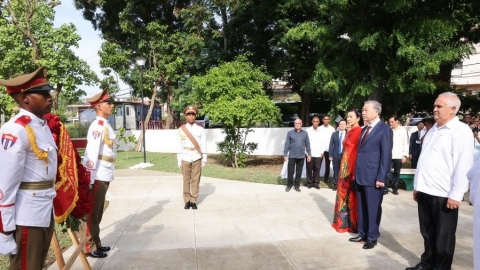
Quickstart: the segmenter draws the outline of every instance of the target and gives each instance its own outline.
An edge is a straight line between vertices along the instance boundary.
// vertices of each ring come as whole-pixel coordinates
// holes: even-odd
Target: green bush
[[[71,138],[86,138],[88,132],[89,126],[88,124],[74,123],[67,123],[66,125],[65,123],[66,129],[67,129],[69,133]]]

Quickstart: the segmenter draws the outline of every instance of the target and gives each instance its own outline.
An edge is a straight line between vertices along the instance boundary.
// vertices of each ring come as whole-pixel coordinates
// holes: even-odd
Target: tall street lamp
[[[138,57],[135,59],[137,64],[140,68],[141,72],[140,76],[141,96],[141,104],[142,102],[141,111],[142,127],[142,136],[143,158],[145,164],[146,162],[146,157],[145,128],[145,121],[146,123],[144,116],[144,100],[143,81],[143,68],[145,65],[146,59],[143,57]]]

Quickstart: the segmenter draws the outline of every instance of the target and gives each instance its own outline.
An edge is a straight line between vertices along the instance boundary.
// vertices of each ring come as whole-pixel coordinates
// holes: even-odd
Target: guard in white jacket
[[[207,161],[206,146],[206,139],[204,129],[195,123],[197,109],[192,106],[188,106],[184,112],[188,123],[179,128],[178,133],[179,136],[177,156],[178,166],[182,170],[183,178],[183,196],[185,205],[183,209],[191,209],[196,210],[197,208],[196,202],[199,194],[199,186],[202,168],[203,168]]]
[[[109,95],[106,89],[87,100],[95,110],[97,117],[90,125],[87,136],[87,144],[84,156],[84,165],[91,174],[91,193],[92,197],[91,201],[92,207],[90,214],[89,212],[87,223],[83,222],[80,227],[81,233],[81,240],[85,237],[89,238],[82,250],[88,257],[99,258],[103,258],[107,256],[107,252],[111,249],[109,246],[102,246],[99,234],[100,234],[99,224],[102,219],[104,207],[105,198],[110,182],[114,180],[114,165],[116,158],[116,136],[115,132],[110,125],[107,119],[113,112],[113,100]]]
[[[0,168],[0,254],[10,255],[10,269],[42,269],[47,255],[54,227],[53,208],[53,199],[56,194],[54,187],[57,170],[57,149],[51,132],[43,116],[51,111],[52,106],[51,87],[46,79],[45,67],[41,67],[34,72],[19,76],[10,80],[0,80],[0,84],[6,85],[7,93],[19,104],[20,112],[1,127],[0,134],[2,147],[0,149],[0,160],[2,164]]]

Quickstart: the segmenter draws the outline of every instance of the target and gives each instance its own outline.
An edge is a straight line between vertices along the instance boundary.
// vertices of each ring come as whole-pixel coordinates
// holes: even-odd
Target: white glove
[[[17,254],[17,245],[13,237],[13,234],[7,235],[0,233],[0,254],[7,255],[13,255]]]
[[[180,161],[179,160],[177,165],[179,166],[177,167],[181,169],[182,167],[182,162]]]
[[[204,166],[205,166],[206,162],[202,162],[202,170]]]

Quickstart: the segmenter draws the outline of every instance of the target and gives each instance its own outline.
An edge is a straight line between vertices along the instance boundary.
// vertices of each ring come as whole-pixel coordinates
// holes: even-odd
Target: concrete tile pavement
[[[101,236],[103,245],[110,245],[113,249],[105,259],[88,259],[93,269],[255,269],[403,269],[417,263],[423,250],[423,240],[419,232],[416,206],[411,192],[400,190],[400,196],[390,194],[384,197],[381,235],[378,245],[373,250],[363,250],[361,244],[348,242],[349,233],[339,234],[330,227],[336,193],[327,188],[319,190],[302,188],[302,192],[284,192],[284,186],[260,184],[202,177],[198,210],[183,210],[182,175],[144,170],[116,170],[116,180],[110,186],[110,203],[101,224]],[[457,243],[453,269],[473,269],[472,213],[473,209],[467,202],[462,202],[457,232]],[[78,259],[72,269],[84,269]],[[71,247],[64,254],[66,261],[73,251]],[[48,269],[59,269],[55,263]]]

